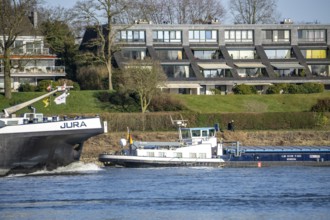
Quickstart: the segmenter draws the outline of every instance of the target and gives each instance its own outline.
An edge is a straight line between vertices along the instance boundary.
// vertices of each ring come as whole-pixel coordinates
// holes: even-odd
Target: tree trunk
[[[10,71],[11,67],[10,62],[10,52],[9,50],[5,50],[4,55],[3,64],[4,62],[4,83],[5,97],[6,99],[10,99],[12,98],[11,89],[11,75]]]
[[[112,46],[112,35],[111,37],[112,31],[112,22],[111,3],[112,2],[108,1],[108,6],[107,15],[108,23],[107,38],[107,42],[106,42],[108,46],[107,45],[106,61],[108,70],[108,74],[109,80],[108,79],[109,85],[109,90],[111,91],[113,90],[112,77],[112,62],[111,64],[112,56],[111,52]]]
[[[109,90],[112,91],[113,90],[112,77],[112,72],[111,61],[110,59],[110,63],[107,63],[108,77],[109,78],[108,82],[109,86],[108,84],[109,87]]]

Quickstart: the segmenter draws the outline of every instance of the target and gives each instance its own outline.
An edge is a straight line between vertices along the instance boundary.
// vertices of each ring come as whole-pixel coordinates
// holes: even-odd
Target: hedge
[[[183,119],[188,120],[188,127],[197,127],[214,126],[214,124],[219,123],[220,127],[225,130],[229,121],[234,120],[236,130],[279,130],[283,129],[287,130],[294,129],[330,129],[329,123],[330,113],[303,112],[273,113],[223,113],[203,114],[188,112],[179,113],[175,112],[171,113],[105,113],[100,115],[102,119],[108,121],[108,128],[110,132],[126,131],[128,126],[131,130],[140,131],[174,131],[175,127],[171,123],[170,116],[174,119],[180,119],[182,114]]]

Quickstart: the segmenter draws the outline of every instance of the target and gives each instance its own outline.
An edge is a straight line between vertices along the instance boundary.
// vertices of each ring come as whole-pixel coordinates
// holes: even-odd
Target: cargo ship
[[[186,120],[172,120],[172,124],[178,125],[179,140],[176,142],[149,142],[135,141],[130,143],[127,150],[122,150],[119,154],[112,155],[105,153],[99,155],[99,161],[108,166],[114,165],[126,167],[160,167],[183,166],[200,166],[223,167],[250,167],[295,165],[318,166],[330,166],[330,146],[321,146],[317,147],[313,146],[243,146],[237,141],[227,141],[219,140],[216,136],[218,126],[210,127],[186,128]],[[128,141],[122,138],[121,144],[124,149]]]
[[[83,149],[84,142],[91,137],[99,134],[104,133],[105,129],[101,120],[98,116],[94,117],[79,117],[71,118],[65,117],[61,118],[57,116],[46,117],[41,113],[37,113],[32,106],[33,112],[26,113],[17,118],[13,113],[49,96],[57,92],[67,92],[68,88],[58,87],[57,89],[34,99],[12,107],[3,110],[3,114],[0,115],[0,176],[4,176],[9,174],[28,173],[43,169],[48,170],[52,170],[79,160]]]

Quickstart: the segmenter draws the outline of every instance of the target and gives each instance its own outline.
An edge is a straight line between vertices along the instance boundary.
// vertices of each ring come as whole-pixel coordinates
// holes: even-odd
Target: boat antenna
[[[174,121],[171,115],[170,116],[172,124],[173,125],[178,128],[179,136],[179,141],[182,141],[182,134],[181,129],[182,127],[186,127],[187,125],[188,120],[184,120],[181,114],[180,115],[181,119],[175,120]]]

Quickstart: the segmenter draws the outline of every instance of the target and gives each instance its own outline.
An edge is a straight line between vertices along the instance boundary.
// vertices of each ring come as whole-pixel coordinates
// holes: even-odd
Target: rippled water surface
[[[166,168],[144,169],[109,168],[101,169],[92,164],[87,165],[79,164],[69,169],[64,168],[52,173],[39,172],[31,176],[15,176],[0,178],[0,219],[159,219],[330,219],[330,168],[300,167],[248,168]]]

